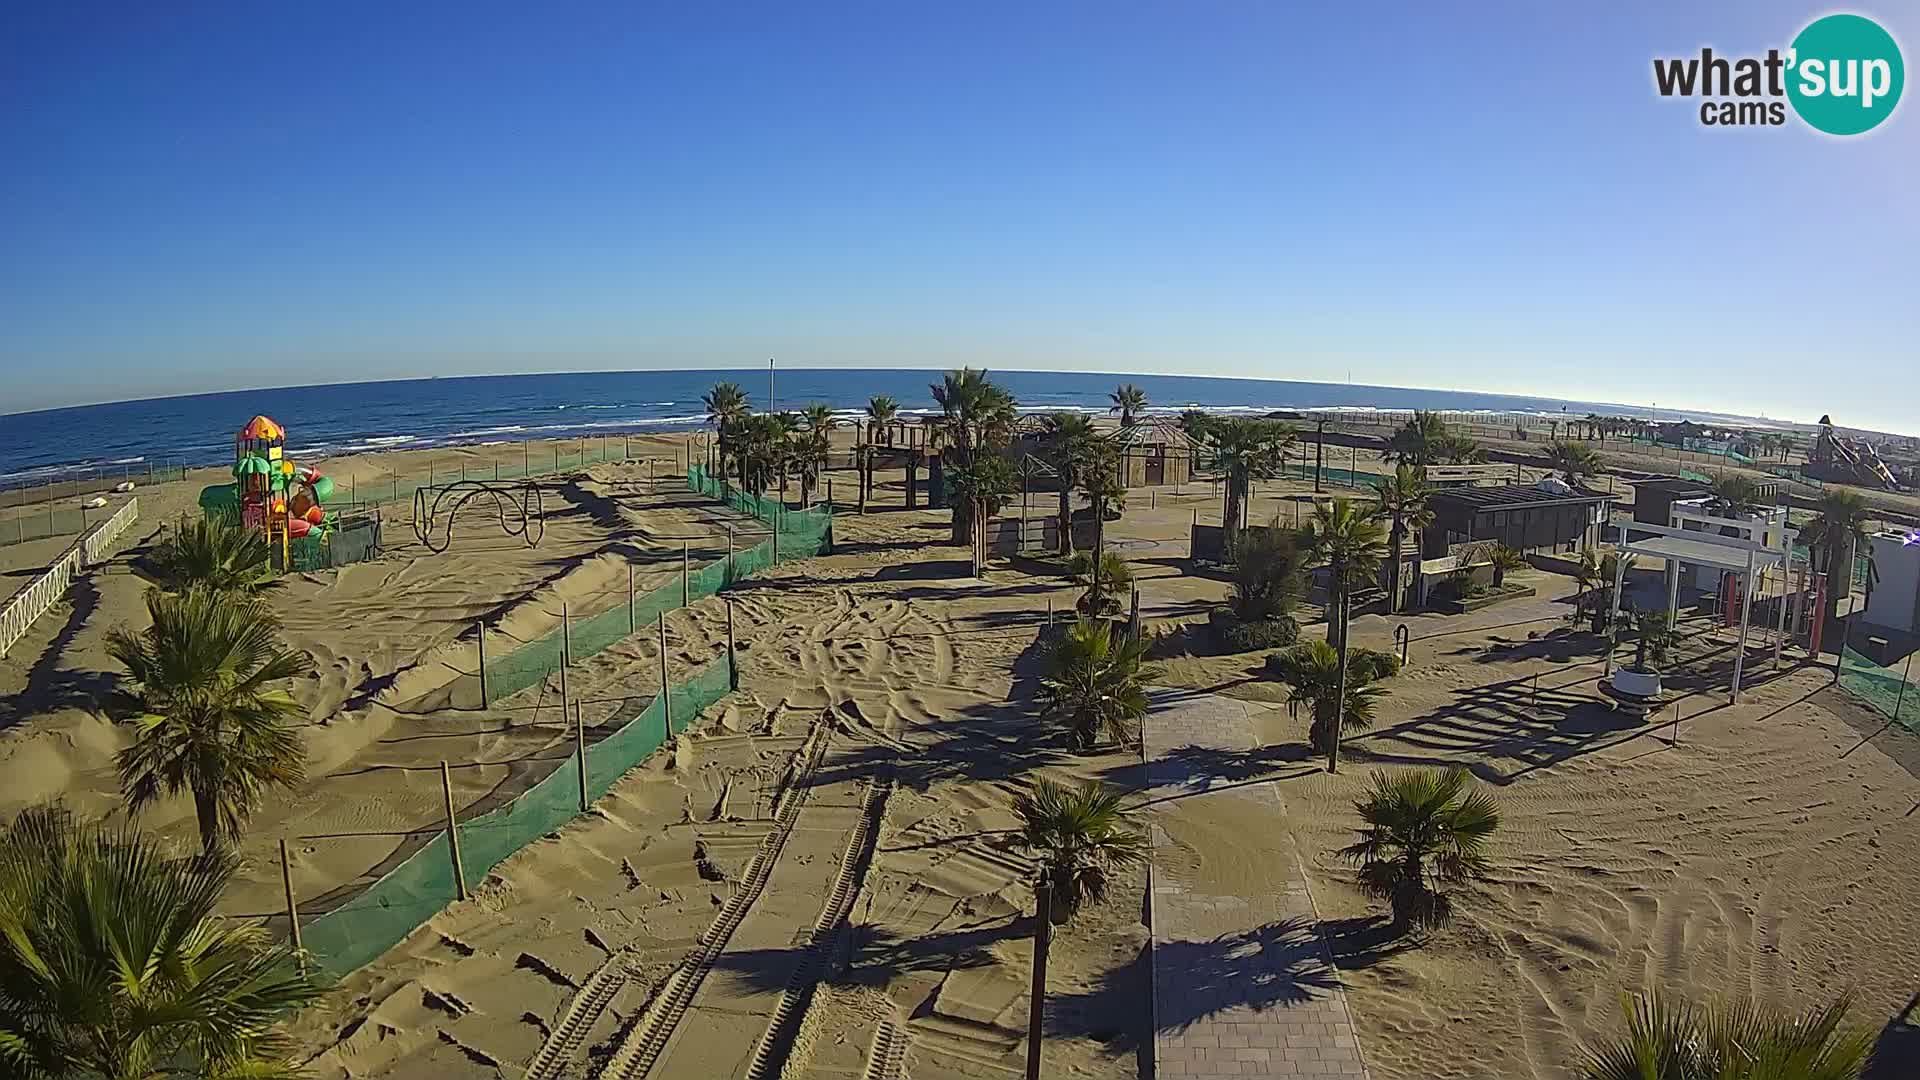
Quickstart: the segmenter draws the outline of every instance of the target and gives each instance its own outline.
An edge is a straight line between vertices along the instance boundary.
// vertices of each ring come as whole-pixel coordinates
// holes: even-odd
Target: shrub
[[[1297,642],[1299,635],[1299,624],[1288,615],[1247,620],[1240,617],[1232,607],[1221,605],[1210,610],[1209,617],[1210,636],[1215,647],[1225,652],[1241,652],[1289,647]]]
[[[1397,656],[1392,653],[1352,646],[1349,650],[1349,666],[1351,671],[1362,676],[1371,681],[1393,677],[1401,671],[1401,664]]]

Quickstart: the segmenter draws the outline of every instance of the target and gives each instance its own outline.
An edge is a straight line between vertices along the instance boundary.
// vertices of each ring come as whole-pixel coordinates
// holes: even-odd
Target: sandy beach
[[[884,474],[872,513],[838,515],[835,554],[785,563],[666,618],[668,669],[677,680],[724,652],[730,601],[741,655],[742,687],[625,778],[584,817],[511,857],[475,889],[297,1018],[292,1029],[316,1076],[587,1076],[736,1077],[776,1063],[786,1077],[857,1078],[890,1053],[914,1080],[1017,1076],[1025,1053],[1030,962],[1028,863],[1011,839],[1013,798],[1039,777],[1145,787],[1137,751],[1072,754],[1033,715],[1046,610],[1069,610],[1077,590],[1040,564],[1016,561],[970,577],[964,549],[946,546],[947,512],[902,509],[900,473]],[[1255,654],[1213,655],[1193,630],[1228,586],[1186,564],[1189,522],[1219,518],[1219,495],[1205,483],[1135,491],[1107,538],[1134,565],[1165,686],[1234,696],[1253,705],[1264,748],[1211,766],[1276,790],[1281,811],[1202,795],[1153,820],[1195,869],[1250,895],[1275,887],[1275,869],[1237,857],[1237,836],[1283,829],[1298,845],[1373,1076],[1574,1078],[1581,1044],[1618,1029],[1620,994],[1647,988],[1803,1006],[1851,989],[1858,1021],[1878,1029],[1912,1010],[1920,976],[1920,847],[1910,816],[1920,804],[1920,742],[1830,689],[1825,668],[1766,668],[1737,707],[1709,692],[1686,699],[1679,728],[1631,723],[1600,704],[1598,651],[1561,630],[1573,580],[1533,569],[1515,573],[1538,594],[1466,616],[1361,616],[1354,641],[1387,650],[1400,623],[1413,635],[1410,663],[1335,775],[1305,757],[1305,718],[1291,718]],[[490,622],[489,650],[548,633],[567,610],[593,611],[659,585],[761,527],[683,489],[683,435],[632,440],[631,456],[542,481],[549,527],[533,549],[476,512],[437,556],[414,540],[405,504],[383,510],[387,552],[371,563],[293,577],[271,599],[289,643],[313,655],[317,672],[297,686],[311,762],[307,789],[270,795],[242,845],[251,862],[229,910],[283,925],[278,841],[288,838],[303,912],[325,911],[399,861],[442,819],[439,762],[449,761],[462,818],[497,805],[549,772],[571,743],[547,684],[483,707],[462,695],[478,660],[473,624]],[[91,574],[0,665],[0,813],[58,796],[88,814],[122,814],[111,757],[125,739],[108,706],[119,675],[102,647],[109,629],[142,625],[140,553],[219,470],[140,491],[141,522],[114,563]],[[1354,839],[1353,802],[1375,767],[1464,764],[1501,805],[1492,880],[1462,891],[1456,923],[1418,946],[1392,938],[1336,850]],[[1045,1074],[1106,1079],[1144,1075],[1153,1035],[1144,872],[1062,931],[1052,950]],[[658,685],[657,638],[644,632],[577,664],[570,677],[593,737]],[[365,493],[426,463],[393,452],[325,463]],[[1290,520],[1312,485],[1262,483],[1250,518]],[[46,541],[0,548],[0,572],[20,581],[63,546]],[[141,825],[190,845],[193,816],[183,800],[146,813]],[[1920,1050],[1896,1026],[1882,1045],[1894,1071],[1920,1067]],[[519,446],[434,452],[481,474]]]

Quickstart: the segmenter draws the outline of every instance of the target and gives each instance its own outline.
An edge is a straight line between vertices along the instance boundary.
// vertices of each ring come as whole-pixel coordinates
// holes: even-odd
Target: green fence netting
[[[302,944],[325,970],[341,976],[377,958],[457,897],[450,847],[445,832],[436,834],[364,892],[302,927]],[[774,562],[774,537],[689,573],[684,595],[678,580],[634,600],[572,623],[487,664],[488,696],[495,699],[534,685],[558,669],[564,655],[576,660],[602,650],[634,632],[646,632],[661,613],[708,596]],[[725,653],[648,704],[615,731],[586,749],[587,796],[590,801],[607,793],[619,779],[729,692],[735,674]],[[503,806],[458,825],[464,877],[473,884],[521,847],[560,828],[580,812],[580,781],[576,757],[567,754],[551,774]],[[827,550],[831,535],[831,510],[791,511],[763,499],[728,492],[697,466],[688,474],[689,485],[773,524],[781,560],[805,557]]]
[[[1899,723],[1911,730],[1920,731],[1920,701],[1916,701],[1916,688],[1907,685],[1901,673],[1881,666],[1850,648],[1843,649],[1839,682],[1841,687],[1891,721]]]
[[[413,930],[458,897],[447,835],[439,833],[358,897],[303,926],[302,944],[326,970],[341,976],[369,962],[406,938]],[[580,814],[578,759],[569,753],[548,776],[501,807],[459,824],[462,869],[470,887],[519,849],[554,832]],[[587,750],[588,800],[604,796],[623,775],[663,745],[668,732],[658,695],[635,717]],[[728,657],[723,655],[668,692],[673,734],[684,732],[695,716],[727,694],[732,680]]]

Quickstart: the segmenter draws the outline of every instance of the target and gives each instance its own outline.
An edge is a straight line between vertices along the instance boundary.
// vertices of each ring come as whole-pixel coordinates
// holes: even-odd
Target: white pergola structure
[[[1729,702],[1737,704],[1741,690],[1751,610],[1760,574],[1776,565],[1786,568],[1791,559],[1793,532],[1781,531],[1779,547],[1738,536],[1640,523],[1622,523],[1619,527],[1618,557],[1609,624],[1609,643],[1602,677],[1612,675],[1614,650],[1618,636],[1618,619],[1625,574],[1630,555],[1663,559],[1667,592],[1667,619],[1670,627],[1676,614],[1681,565],[1689,563],[1742,573],[1741,620]],[[1774,647],[1774,661],[1778,664],[1785,635],[1786,602],[1780,603]],[[1647,534],[1643,539],[1630,540],[1629,532]]]

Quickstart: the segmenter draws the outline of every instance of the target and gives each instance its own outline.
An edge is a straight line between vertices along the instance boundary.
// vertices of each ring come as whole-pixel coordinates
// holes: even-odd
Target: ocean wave
[[[503,426],[477,429],[469,431],[461,431],[453,432],[441,437],[450,439],[461,438],[474,438],[493,435],[510,434],[521,432],[527,430],[523,425],[507,425]]]
[[[414,441],[421,437],[410,433],[405,435],[379,436],[369,437],[358,441],[353,445],[376,446],[389,446]]]

